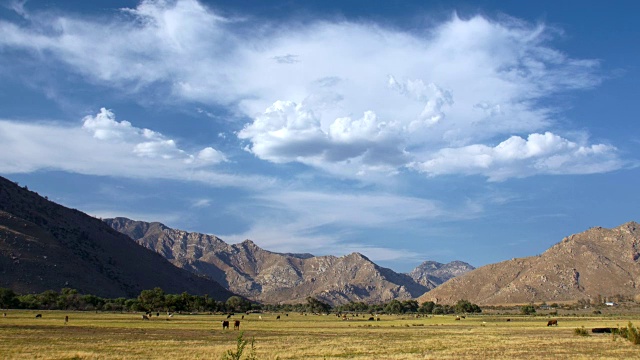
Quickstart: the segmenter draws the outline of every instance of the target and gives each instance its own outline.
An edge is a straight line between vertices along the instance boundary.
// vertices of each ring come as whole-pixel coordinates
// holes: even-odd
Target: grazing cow
[[[375,320],[374,317],[370,317],[369,316],[368,321],[374,321]]]
[[[549,320],[547,324],[547,326],[554,326],[552,325],[558,326],[558,322],[555,318],[554,320]]]
[[[242,315],[241,317],[242,321],[244,319],[244,315]]]
[[[376,321],[380,321],[380,318],[376,318]]]
[[[67,324],[69,319],[69,317],[67,316],[65,316],[64,323]]]
[[[222,326],[223,330],[225,329],[229,329],[229,321],[226,320],[222,322]]]
[[[145,314],[146,315],[142,315],[142,320],[149,320],[149,317]]]
[[[234,323],[234,330],[239,330],[240,325],[240,321],[239,320],[235,320]]]
[[[280,319],[280,315],[279,314],[276,318],[278,321]]]
[[[285,316],[288,317],[288,313],[286,313]]]
[[[159,312],[157,312],[156,315],[158,318],[160,316]]]
[[[462,319],[466,319],[466,316],[462,315],[464,316],[461,316]]]
[[[42,314],[37,314],[36,313],[35,318],[42,318]]]
[[[512,320],[509,318],[507,318],[506,321],[509,322]]]
[[[455,320],[460,320],[460,317],[458,316],[456,316]]]
[[[229,314],[228,314],[226,318],[229,319],[231,319],[229,318],[233,315]]]

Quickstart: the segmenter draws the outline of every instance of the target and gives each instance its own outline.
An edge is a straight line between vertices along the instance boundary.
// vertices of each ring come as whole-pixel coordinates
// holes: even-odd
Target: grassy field
[[[276,321],[276,314],[250,314],[240,321],[244,339],[254,338],[257,359],[523,359],[539,358],[592,359],[628,359],[640,357],[640,347],[620,338],[607,335],[575,336],[574,329],[582,326],[586,328],[626,326],[629,321],[640,326],[640,319],[625,317],[558,317],[559,327],[546,327],[548,318],[511,316],[507,323],[507,316],[480,315],[456,321],[453,315],[419,318],[381,315],[381,321],[367,321],[368,315],[345,321],[334,316],[325,316],[290,314]],[[240,331],[222,330],[223,315],[181,315],[153,317],[151,321],[143,321],[140,314],[9,310],[6,317],[0,318],[0,359],[220,359],[226,350],[234,349]],[[43,314],[41,319],[34,318],[37,312]],[[64,323],[65,314],[69,316],[69,324]],[[240,320],[240,314],[231,318]]]

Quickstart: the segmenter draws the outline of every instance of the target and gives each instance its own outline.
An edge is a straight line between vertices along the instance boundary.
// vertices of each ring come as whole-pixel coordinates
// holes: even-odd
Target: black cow
[[[37,314],[36,313],[35,318],[42,318],[42,314]]]
[[[369,316],[368,321],[375,321],[374,317],[370,317]]]
[[[222,322],[222,326],[223,330],[225,329],[229,329],[229,321],[226,320]]]
[[[234,325],[234,330],[239,330],[240,325],[240,321],[239,320],[235,320]]]
[[[67,316],[65,316],[64,323],[67,324],[69,320],[69,317]]]
[[[558,322],[555,318],[554,320],[549,320],[547,324],[547,326],[558,326]]]
[[[280,319],[280,315],[279,314],[276,318],[278,321]]]

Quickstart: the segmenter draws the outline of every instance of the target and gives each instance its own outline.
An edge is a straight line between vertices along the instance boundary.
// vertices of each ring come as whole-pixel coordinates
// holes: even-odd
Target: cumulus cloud
[[[586,174],[610,171],[620,168],[622,164],[616,155],[615,147],[603,144],[589,145],[575,143],[550,132],[542,134],[536,133],[529,135],[526,140],[518,136],[513,136],[493,147],[478,144],[455,148],[448,148],[439,150],[426,161],[413,163],[410,166],[430,176],[459,173],[473,175],[483,175],[494,181],[500,181],[512,177],[526,177],[535,174]]]
[[[0,119],[0,151],[4,154],[9,154],[0,158],[0,173],[22,173],[45,169],[55,169],[85,174],[145,178],[187,179],[228,186],[240,186],[249,182],[264,183],[266,179],[258,180],[250,180],[251,176],[243,178],[213,171],[213,166],[227,161],[225,155],[210,146],[192,153],[179,148],[176,141],[149,129],[138,128],[126,121],[116,121],[114,113],[103,108],[94,116],[86,116],[82,121],[82,126],[67,126],[56,123],[25,123]]]
[[[566,91],[587,89],[600,83],[597,60],[573,58],[551,46],[552,32],[543,25],[533,25],[514,19],[498,21],[479,16],[463,19],[457,16],[422,31],[409,32],[368,23],[316,21],[294,24],[256,24],[236,19],[225,18],[196,0],[159,1],[145,0],[136,7],[122,10],[126,16],[92,19],[75,16],[41,16],[32,13],[28,24],[0,21],[0,48],[21,49],[34,55],[43,54],[94,82],[135,93],[144,91],[152,84],[168,88],[173,99],[232,107],[231,112],[250,120],[237,134],[247,144],[246,149],[261,159],[277,163],[298,162],[345,176],[379,173],[393,174],[406,169],[416,169],[431,175],[465,173],[482,161],[482,155],[459,157],[471,163],[442,170],[429,170],[435,154],[489,148],[492,140],[553,131],[556,110],[544,101]],[[586,149],[602,148],[611,161],[602,167],[600,154],[560,160],[556,151],[536,156],[537,164],[569,163],[573,166],[529,166],[531,157],[502,161],[506,178],[527,167],[527,175],[608,171],[623,163],[616,158],[615,148],[600,144],[580,144]],[[138,148],[139,156],[181,157],[173,143],[153,139]],[[95,136],[118,137],[128,130],[126,122],[97,131]]]

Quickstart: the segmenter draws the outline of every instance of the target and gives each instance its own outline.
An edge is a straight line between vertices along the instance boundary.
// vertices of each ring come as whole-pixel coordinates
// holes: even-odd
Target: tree
[[[433,312],[435,305],[436,304],[432,301],[426,301],[428,302],[423,302],[418,310],[418,312],[425,314],[430,314]]]
[[[331,305],[330,305],[312,297],[307,297],[306,299],[307,303],[306,308],[307,306],[307,311],[315,313],[329,313],[331,309]]]
[[[143,290],[138,297],[139,302],[141,307],[149,311],[157,311],[166,307],[166,303],[165,294],[161,288],[157,287],[151,290]]]
[[[10,289],[6,288],[0,288],[0,308],[8,309],[17,307],[19,303],[18,298],[14,291]]]
[[[522,306],[520,310],[522,315],[531,315],[536,313],[535,307],[533,305],[529,304],[530,305],[526,305]]]
[[[392,300],[386,305],[384,309],[385,313],[392,314],[398,314],[403,313],[404,309],[403,304],[399,301],[395,299],[393,300]]]
[[[226,303],[225,303],[228,310],[234,312],[244,312],[250,309],[251,307],[251,303],[247,300],[239,296],[231,296],[231,297],[227,299]]]

